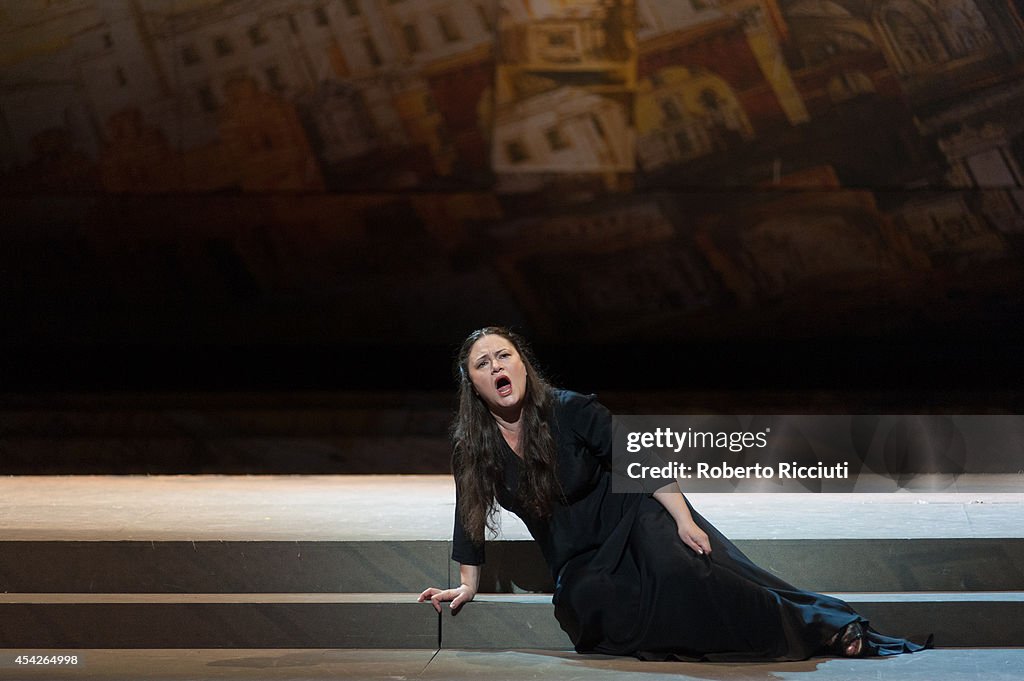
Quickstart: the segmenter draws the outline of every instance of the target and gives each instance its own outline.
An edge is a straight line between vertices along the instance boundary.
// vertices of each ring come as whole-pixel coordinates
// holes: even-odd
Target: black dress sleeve
[[[461,519],[461,512],[460,503],[456,495],[455,513],[451,559],[463,565],[482,565],[485,561],[485,550],[483,542],[474,542],[467,533]]]
[[[645,489],[643,484],[625,477],[620,470],[615,470],[614,465],[613,456],[614,426],[612,413],[593,394],[583,395],[566,391],[563,395],[563,403],[568,410],[570,426],[575,437],[584,444],[589,453],[597,459],[605,469],[612,469],[616,480],[616,491],[644,493],[648,497],[653,496],[655,490]],[[647,466],[661,467],[665,465],[665,461],[648,451],[644,451],[636,458]]]
[[[596,395],[584,395],[573,393],[566,393],[565,403],[569,413],[570,426],[575,437],[583,443],[590,454],[607,466],[611,466],[612,450],[612,414],[606,407],[597,400]]]

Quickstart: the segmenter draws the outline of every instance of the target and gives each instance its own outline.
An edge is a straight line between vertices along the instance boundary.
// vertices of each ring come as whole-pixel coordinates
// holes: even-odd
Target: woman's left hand
[[[683,542],[692,549],[699,555],[706,555],[711,553],[711,547],[709,539],[705,532],[691,520],[688,522],[680,523],[678,533]]]

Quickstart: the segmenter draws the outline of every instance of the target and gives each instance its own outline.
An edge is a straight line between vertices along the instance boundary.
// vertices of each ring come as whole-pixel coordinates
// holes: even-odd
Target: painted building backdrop
[[[1019,337],[1024,287],[1024,23],[1016,0],[7,0],[0,2],[0,315],[5,347],[168,342],[203,345],[453,342],[467,329],[492,320],[515,324],[542,342],[629,343],[657,340],[792,339],[949,335],[972,342]]]

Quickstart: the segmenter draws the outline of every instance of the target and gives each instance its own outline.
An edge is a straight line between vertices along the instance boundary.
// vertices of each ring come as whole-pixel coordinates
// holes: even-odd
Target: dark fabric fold
[[[554,600],[556,616],[578,651],[633,656],[649,660],[698,660],[721,661],[766,660],[799,660],[830,653],[827,646],[836,633],[855,620],[862,624],[865,632],[865,655],[881,656],[919,651],[928,646],[881,634],[841,599],[797,588],[755,564],[691,506],[694,521],[709,535],[713,553],[701,557],[683,544],[676,532],[675,522],[657,500],[644,498],[622,517],[622,522],[599,548],[570,560],[561,571]]]
[[[634,656],[654,660],[798,660],[826,653],[829,641],[850,622],[863,623],[867,655],[890,655],[921,650],[924,646],[878,633],[843,600],[799,589],[755,564],[691,506],[692,519],[708,534],[712,547],[711,555],[698,555],[679,538],[674,519],[657,499],[643,493],[612,493],[611,488],[611,414],[592,397],[558,390],[552,426],[557,446],[557,475],[565,498],[548,519],[530,518],[517,499],[518,459],[509,449],[506,453],[505,487],[499,491],[498,503],[522,518],[541,549],[557,585],[554,594],[555,615],[578,651]],[[483,559],[482,548],[469,546],[456,520],[455,555]]]

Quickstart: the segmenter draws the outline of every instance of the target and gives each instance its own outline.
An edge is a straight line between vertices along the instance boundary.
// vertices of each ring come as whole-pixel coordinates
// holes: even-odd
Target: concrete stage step
[[[549,594],[481,595],[455,616],[446,610],[439,617],[429,605],[415,602],[415,594],[7,594],[0,595],[0,648],[21,649],[130,648],[268,648],[311,647],[348,648],[565,649],[572,647],[555,620]],[[945,647],[1021,646],[1024,641],[1024,592],[932,593],[833,593],[849,602],[879,630],[921,641],[931,632],[938,645]]]
[[[339,593],[419,591],[429,585],[446,585],[459,566],[450,562],[448,541],[2,541],[0,544],[0,571],[4,591],[26,593]],[[1011,591],[1024,588],[1024,539],[1004,538],[954,539],[747,539],[734,542],[756,563],[798,587],[816,591]],[[494,593],[552,592],[552,579],[534,542],[523,540],[488,541],[480,591]]]
[[[552,615],[549,577],[533,541],[491,541],[480,597],[455,617],[447,611],[439,618],[429,606],[415,602],[415,594],[428,585],[448,586],[457,574],[457,565],[448,560],[448,541],[161,542],[12,541],[0,543],[0,575],[7,593],[0,595],[0,648],[148,648],[237,647],[418,648],[434,646],[473,649],[510,648],[566,649],[571,646]],[[738,540],[738,545],[755,561],[805,589],[839,594],[881,630],[922,639],[931,632],[943,646],[1000,646],[1024,644],[1024,539],[811,539],[803,540]]]
[[[933,632],[937,645],[945,647],[1024,646],[1024,592],[920,593],[830,593],[848,602],[880,631],[922,642]],[[442,618],[442,642],[445,647],[460,649],[525,648],[559,648],[569,646],[567,638],[555,621],[549,595],[532,594],[528,595],[482,595],[454,617],[446,612]]]
[[[0,477],[0,592],[0,649],[177,648],[515,648],[564,649],[568,644],[552,615],[550,578],[520,522],[504,516],[501,537],[490,544],[481,597],[455,617],[415,602],[415,595],[428,585],[445,586],[457,573],[448,557],[454,495],[450,476],[287,476],[77,477]],[[958,491],[935,493],[905,491],[882,494],[691,494],[693,505],[758,563],[797,586],[846,598],[883,632],[919,638],[934,632],[939,646],[1024,646],[1024,540],[1020,527],[1024,499],[1017,476],[957,482]]]

